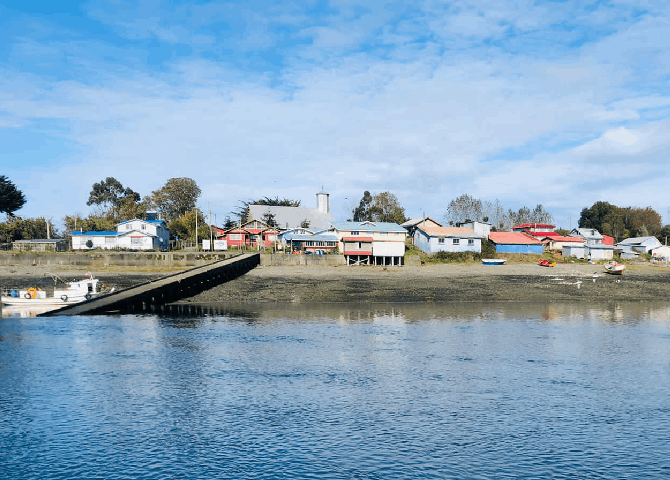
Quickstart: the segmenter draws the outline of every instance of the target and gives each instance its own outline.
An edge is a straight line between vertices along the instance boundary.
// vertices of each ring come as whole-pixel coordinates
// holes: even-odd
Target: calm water
[[[670,478],[670,305],[486,305],[459,306],[359,306],[282,307],[264,306],[204,312],[191,317],[115,316],[0,319],[0,478],[345,478]]]

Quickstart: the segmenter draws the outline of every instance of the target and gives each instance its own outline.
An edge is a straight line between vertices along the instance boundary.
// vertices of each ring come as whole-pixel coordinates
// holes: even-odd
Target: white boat
[[[506,259],[482,259],[482,264],[487,265],[502,265],[506,263]]]
[[[611,261],[604,265],[606,272],[612,274],[621,275],[623,274],[626,267],[625,265],[619,263],[614,261]]]
[[[99,279],[94,278],[92,274],[87,273],[84,280],[67,282],[67,287],[63,289],[54,288],[53,296],[48,297],[45,291],[35,287],[24,289],[9,289],[3,292],[0,298],[3,305],[14,306],[47,306],[56,308],[81,302],[100,294]],[[55,282],[60,279],[54,275],[53,277]]]

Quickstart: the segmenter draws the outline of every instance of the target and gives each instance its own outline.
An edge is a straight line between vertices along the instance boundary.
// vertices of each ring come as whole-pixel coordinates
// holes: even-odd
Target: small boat
[[[626,266],[615,261],[611,261],[604,265],[604,267],[607,273],[618,275],[623,275]]]
[[[95,278],[88,272],[84,280],[68,282],[66,289],[58,289],[54,288],[54,293],[52,297],[47,297],[46,292],[36,287],[24,289],[9,289],[3,292],[0,298],[3,305],[14,306],[31,306],[29,307],[41,306],[58,308],[64,306],[82,302],[102,293],[99,287],[99,280]],[[60,279],[53,275],[55,283]]]
[[[538,265],[540,266],[547,267],[553,267],[557,264],[555,263],[557,262],[549,260],[545,259],[541,259],[538,261]]]
[[[483,265],[503,265],[506,263],[506,259],[483,259],[481,260]]]

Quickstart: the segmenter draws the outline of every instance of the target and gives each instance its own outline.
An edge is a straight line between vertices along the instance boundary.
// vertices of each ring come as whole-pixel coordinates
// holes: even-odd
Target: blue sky
[[[600,200],[623,206],[652,206],[670,223],[670,41],[670,6],[662,1],[454,1],[299,1],[162,2],[152,1],[32,2],[4,1],[0,7],[0,171],[25,192],[28,202],[17,214],[28,217],[47,216],[58,224],[65,214],[88,214],[87,199],[93,184],[111,175],[144,197],[173,177],[192,177],[204,191],[198,206],[215,214],[218,223],[243,200],[276,196],[302,200],[303,206],[316,206],[315,194],[323,187],[330,193],[334,217],[343,221],[365,191],[395,193],[411,218],[424,214],[442,220],[449,201],[465,193],[515,209],[543,204],[561,228],[575,227],[581,210]]]

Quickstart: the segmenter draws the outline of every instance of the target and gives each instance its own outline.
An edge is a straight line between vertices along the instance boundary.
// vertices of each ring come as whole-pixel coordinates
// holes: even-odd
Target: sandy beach
[[[512,264],[501,266],[486,266],[479,264],[449,264],[395,267],[330,267],[284,266],[258,267],[239,278],[182,301],[190,303],[243,303],[254,302],[325,303],[449,302],[578,300],[583,301],[641,301],[664,300],[670,298],[670,268],[650,265],[629,266],[622,277],[606,274],[602,265],[573,264],[567,263],[551,268],[540,267],[534,264]],[[0,266],[0,286],[4,288],[40,285],[45,290],[53,289],[52,273],[66,280],[82,278],[86,270],[69,268],[57,270],[36,266]],[[116,269],[92,273],[104,283],[120,289],[155,279],[180,270]]]

